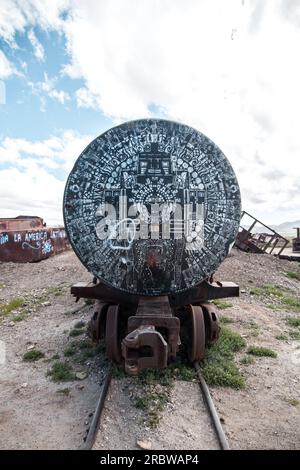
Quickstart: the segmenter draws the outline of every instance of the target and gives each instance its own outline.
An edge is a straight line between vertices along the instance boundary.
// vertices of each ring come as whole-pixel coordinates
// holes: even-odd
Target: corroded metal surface
[[[128,333],[122,342],[122,353],[125,363],[125,369],[129,374],[134,375],[138,374],[142,370],[148,368],[162,368],[167,366],[168,359],[175,358],[180,342],[179,336],[180,326],[179,318],[174,316],[167,296],[145,297],[140,296],[138,307],[135,315],[128,318],[127,329]]]
[[[239,296],[239,286],[232,282],[213,282],[203,281],[203,282],[192,288],[186,291],[168,295],[170,306],[182,306],[190,303],[193,304],[200,304],[208,300]],[[137,306],[140,297],[133,294],[129,294],[106,285],[102,281],[96,284],[92,283],[79,282],[71,287],[71,293],[75,298],[100,299],[108,303],[115,303],[117,302],[128,305]]]
[[[96,300],[95,302],[93,315],[88,325],[88,332],[92,340],[96,342],[105,336],[106,318],[109,305],[106,303],[99,301],[101,300]]]
[[[295,227],[295,228],[297,232],[297,237],[292,239],[292,248],[293,252],[300,252],[300,229],[299,227]]]
[[[219,148],[203,134],[187,126],[170,121],[150,119],[129,122],[110,130],[96,138],[80,155],[68,179],[64,196],[64,214],[66,230],[74,250],[87,269],[99,279],[116,288],[132,294],[149,295],[169,294],[186,290],[207,278],[218,266],[227,254],[235,238],[240,218],[240,194],[237,181],[229,162]]]
[[[206,338],[207,342],[211,342],[216,341],[219,337],[220,332],[220,328],[218,318],[218,313],[217,309],[215,305],[206,303],[207,304],[201,304],[202,310],[203,310],[205,326],[206,334]]]
[[[167,366],[168,356],[168,345],[162,334],[156,329],[154,325],[147,324],[141,326],[134,330],[125,337],[122,342],[122,352],[125,362],[125,371],[131,375],[138,375],[143,369],[152,368],[163,368]]]
[[[106,331],[105,340],[107,357],[111,361],[119,363],[121,360],[121,349],[119,333],[119,321],[120,323],[119,315],[119,311],[120,305],[110,305],[107,310],[106,327]]]
[[[37,217],[29,218],[25,219],[0,219],[0,227],[5,228],[0,233],[0,261],[5,262],[30,262],[39,261],[47,258],[52,255],[62,252],[68,248],[69,244],[64,228],[60,227],[45,227],[42,219]]]
[[[241,223],[235,242],[236,246],[243,251],[262,254],[264,253],[280,255],[284,250],[290,241],[284,237],[262,222],[257,219],[246,211],[242,211],[241,218]],[[251,225],[248,227],[243,227],[243,220],[244,216],[251,220]]]
[[[0,218],[0,232],[12,231],[16,231],[14,232],[26,230],[41,229],[46,226],[43,219],[39,217],[35,216],[20,216],[13,218]]]
[[[202,360],[204,356],[205,352],[205,328],[204,317],[203,312],[201,306],[188,305],[186,308],[186,312],[188,319],[188,334],[189,338],[188,349],[188,355],[191,362],[198,361]]]

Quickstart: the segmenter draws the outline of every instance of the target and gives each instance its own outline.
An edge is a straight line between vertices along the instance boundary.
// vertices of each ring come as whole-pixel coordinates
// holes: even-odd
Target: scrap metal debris
[[[246,211],[242,211],[239,231],[235,243],[236,246],[243,251],[255,253],[265,253],[272,254],[275,248],[280,249],[276,251],[276,255],[279,256],[288,244],[289,240],[284,237],[262,222],[257,219]],[[245,216],[251,219],[251,225],[247,227],[243,227],[243,217],[245,221]]]
[[[47,227],[42,218],[35,216],[19,216],[15,218],[0,218],[0,261],[5,262],[30,262],[39,261],[47,258],[52,255],[59,253],[67,249],[69,245],[65,230],[63,226],[51,227]]]

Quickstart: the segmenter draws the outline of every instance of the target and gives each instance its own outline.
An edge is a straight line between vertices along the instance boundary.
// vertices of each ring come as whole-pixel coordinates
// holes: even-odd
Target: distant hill
[[[274,230],[280,234],[285,235],[296,236],[296,230],[293,230],[294,227],[300,227],[300,220],[295,220],[297,221],[289,222],[285,222],[278,225],[271,225],[270,227]]]
[[[270,224],[266,224],[275,231],[283,236],[294,237],[296,236],[296,230],[294,230],[294,227],[300,227],[300,220],[296,220],[296,221],[289,222],[285,222],[278,225]],[[252,233],[259,233],[267,231],[261,226],[257,223],[252,231]],[[247,229],[248,227],[249,229],[249,226],[241,224]]]

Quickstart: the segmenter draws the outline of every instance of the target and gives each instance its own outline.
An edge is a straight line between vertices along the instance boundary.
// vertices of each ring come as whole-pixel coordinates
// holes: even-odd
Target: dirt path
[[[94,409],[94,405],[97,398],[99,377],[86,363],[78,365],[78,371],[86,370],[90,374],[85,380],[60,383],[54,383],[45,375],[53,363],[50,359],[57,354],[64,359],[63,351],[71,341],[67,334],[79,320],[87,321],[90,316],[90,309],[84,309],[75,314],[70,313],[75,307],[74,299],[69,295],[69,285],[79,280],[89,280],[89,276],[71,251],[38,263],[17,265],[12,263],[1,264],[0,284],[5,286],[0,291],[1,303],[17,297],[28,295],[31,299],[36,295],[38,299],[42,296],[43,302],[28,306],[19,310],[29,310],[22,321],[12,321],[16,316],[17,312],[4,316],[0,326],[0,340],[5,344],[6,354],[6,362],[0,366],[0,384],[1,392],[0,415],[0,449],[76,449],[82,445],[87,425],[90,419],[89,415]],[[45,354],[45,358],[33,363],[23,362],[22,357],[32,346]],[[52,287],[62,287],[61,295],[54,295],[47,290]]]
[[[289,336],[292,330],[287,324],[287,318],[291,316],[300,318],[300,312],[287,309],[279,303],[276,296],[259,296],[250,294],[251,290],[267,285],[290,289],[288,296],[299,299],[300,295],[300,282],[285,275],[289,271],[300,273],[299,263],[280,260],[272,256],[248,254],[234,250],[234,255],[226,259],[217,272],[218,278],[228,279],[239,284],[241,288],[240,298],[230,300],[233,306],[221,312],[235,321],[229,327],[239,332],[245,337],[248,346],[252,345],[270,348],[277,353],[277,358],[257,357],[254,364],[238,364],[247,382],[244,390],[238,391],[225,388],[211,387],[212,394],[220,414],[224,420],[224,427],[229,439],[230,446],[235,449],[300,449],[300,339],[294,340]],[[246,354],[238,354],[237,362],[241,360]],[[285,340],[279,338],[285,336]]]
[[[219,412],[223,419],[224,427],[229,440],[230,447],[234,449],[300,449],[300,381],[299,376],[300,368],[299,341],[284,341],[276,339],[286,327],[284,320],[273,312],[259,305],[249,305],[247,299],[240,298],[232,301],[233,307],[225,313],[236,321],[229,327],[240,332],[245,338],[248,345],[260,346],[270,348],[277,353],[277,358],[257,357],[254,363],[245,365],[240,362],[246,355],[242,353],[237,354],[236,361],[246,380],[246,386],[244,390],[233,390],[223,387],[211,387],[212,394]],[[253,328],[253,318],[257,327]],[[297,405],[293,405],[293,400]]]
[[[78,361],[81,345],[86,341],[85,334],[74,338],[69,335],[79,321],[88,322],[92,308],[87,307],[74,314],[70,313],[76,307],[69,293],[70,285],[81,280],[86,281],[91,278],[72,252],[66,252],[40,263],[19,265],[11,263],[0,264],[0,305],[20,297],[26,300],[24,305],[0,318],[0,383],[1,393],[0,416],[0,449],[27,449],[80,448],[95,405],[102,375],[103,355],[99,355]],[[285,276],[286,271],[300,272],[299,264],[266,256],[236,252],[221,264],[216,279],[234,281],[240,285],[242,295],[237,299],[228,299],[231,305],[220,313],[234,321],[227,326],[243,335],[248,346],[267,346],[277,353],[277,357],[255,357],[254,363],[245,364],[246,348],[236,356],[236,363],[244,376],[246,385],[244,389],[238,390],[222,387],[210,387],[232,449],[300,449],[300,341],[290,336],[293,329],[287,325],[287,317],[300,317],[300,312],[283,305],[277,295],[252,295],[250,290],[267,285],[278,286],[283,289],[290,289],[288,296],[299,299],[299,281]],[[102,424],[106,439],[97,443],[98,448],[113,449],[137,449],[137,439],[150,441],[153,449],[185,449],[215,448],[214,436],[209,434],[208,423],[202,418],[203,404],[196,383],[176,382],[157,429],[153,431],[145,422],[142,415],[129,398],[127,378],[114,381]],[[84,379],[60,383],[53,382],[46,374],[56,361],[64,361],[71,366],[74,373],[83,372]],[[23,362],[23,354],[33,349],[41,351],[46,356],[35,362]],[[72,344],[79,349],[74,356],[65,356],[64,351]],[[3,355],[4,345],[6,350],[6,362]]]

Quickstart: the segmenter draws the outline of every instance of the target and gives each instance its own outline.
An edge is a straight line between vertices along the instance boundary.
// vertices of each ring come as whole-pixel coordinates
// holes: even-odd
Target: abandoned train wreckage
[[[95,299],[92,318],[89,325],[90,334],[95,341],[105,338],[107,356],[112,362],[124,363],[127,373],[135,375],[145,368],[162,368],[175,358],[181,344],[185,343],[191,362],[204,358],[205,342],[218,340],[219,328],[217,309],[208,300],[239,295],[239,287],[232,282],[215,282],[212,275],[232,247],[239,227],[241,202],[239,187],[231,165],[218,147],[204,135],[186,125],[159,119],[143,119],[126,123],[109,130],[92,141],[80,155],[67,181],[63,202],[65,227],[72,247],[83,264],[92,274],[93,280],[90,284],[79,283],[71,287],[71,293],[77,298]]]
[[[52,227],[48,227],[42,218],[35,216],[25,216],[21,215],[15,218],[0,218],[0,261],[5,262],[33,262],[42,260],[66,250],[69,246],[68,240],[64,228],[60,226]]]

